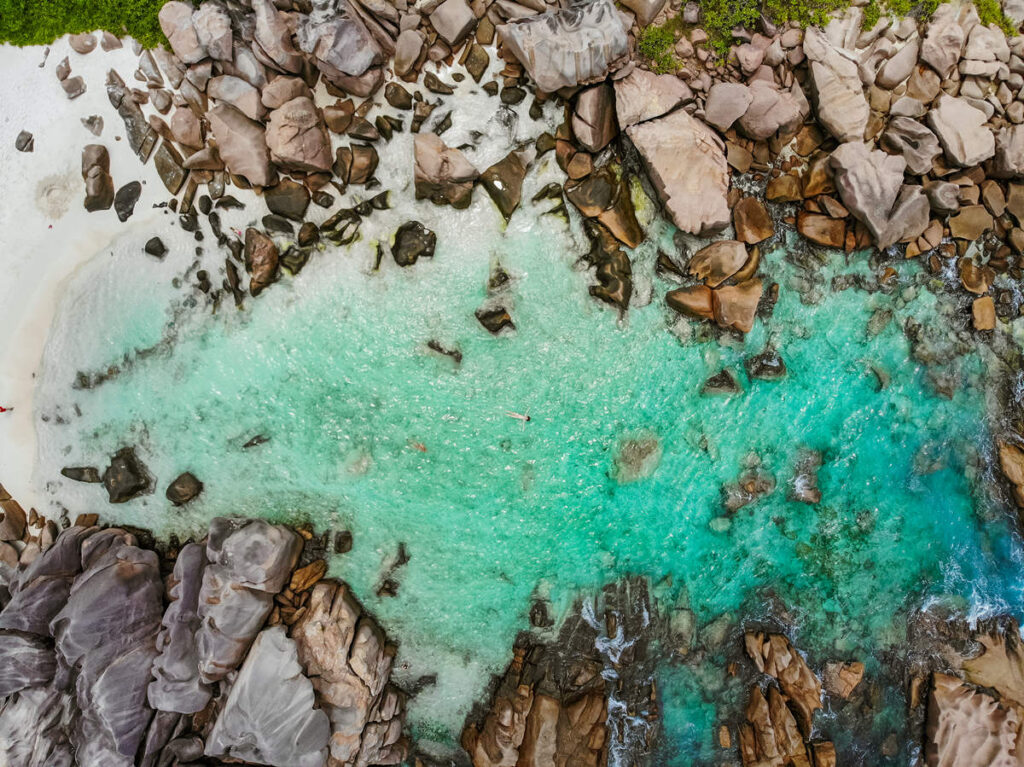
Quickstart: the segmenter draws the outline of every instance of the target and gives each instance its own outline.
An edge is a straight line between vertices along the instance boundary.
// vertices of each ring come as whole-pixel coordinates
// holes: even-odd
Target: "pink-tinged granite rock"
[[[810,63],[811,80],[817,101],[817,115],[821,123],[841,142],[863,140],[870,113],[870,107],[865,97],[857,64],[845,56],[828,39],[821,29],[810,26],[804,34],[804,51]]]
[[[928,700],[924,754],[926,764],[930,767],[1018,767],[1017,745],[1020,729],[1020,715],[1017,706],[1002,704],[995,698],[955,677],[937,673],[932,675],[932,691]]]
[[[178,0],[172,0],[161,6],[158,15],[159,23],[164,34],[167,38],[175,55],[182,62],[186,64],[195,63],[207,57],[207,51],[198,38],[196,30],[193,25],[192,18],[194,9],[192,5]]]
[[[680,109],[670,115],[629,127],[627,134],[641,155],[649,175],[673,223],[684,232],[707,234],[723,229],[730,222],[730,212],[726,197],[729,185],[729,174],[722,140],[705,124]]]
[[[252,184],[258,186],[267,186],[273,182],[274,174],[262,124],[248,118],[233,107],[222,105],[208,111],[207,118],[217,143],[220,156],[229,171],[245,178]]]
[[[266,142],[274,162],[290,169],[310,172],[329,171],[333,162],[330,139],[321,115],[312,100],[303,95],[288,102],[271,112],[266,132]]]
[[[278,11],[271,0],[252,0],[252,7],[255,13],[254,42],[258,44],[260,49],[279,70],[286,72],[297,73],[301,72],[303,59],[300,53],[296,51],[292,42],[291,31],[283,14]]]
[[[615,98],[615,107],[619,128],[623,130],[632,125],[659,117],[694,99],[690,88],[681,80],[673,75],[658,75],[636,67],[629,75],[614,82]]]
[[[467,208],[471,201],[474,182],[479,174],[473,166],[458,149],[447,147],[439,137],[432,133],[420,133],[415,136],[414,149],[414,176],[416,199],[429,199],[437,205],[449,204],[458,209]]]
[[[960,167],[969,167],[981,164],[995,154],[995,140],[993,134],[986,126],[987,118],[984,112],[976,108],[963,98],[955,98],[944,94],[939,97],[937,104],[927,115],[926,122],[935,134],[943,148],[949,162]]]
[[[614,96],[612,88],[607,82],[582,90],[576,97],[571,123],[574,135],[581,146],[588,151],[595,153],[607,146],[616,135]]]
[[[211,58],[222,61],[231,61],[233,57],[233,35],[230,18],[225,7],[215,2],[206,1],[192,14],[192,23],[200,45],[205,48]]]

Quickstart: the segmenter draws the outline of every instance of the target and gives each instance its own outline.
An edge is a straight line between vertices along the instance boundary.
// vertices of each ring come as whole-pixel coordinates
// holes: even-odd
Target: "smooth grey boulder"
[[[430,15],[430,21],[440,37],[453,48],[465,38],[473,28],[477,21],[476,17],[465,0],[443,0]]]
[[[629,127],[626,132],[640,154],[652,183],[674,224],[684,232],[706,234],[721,230],[728,225],[731,215],[728,203],[729,173],[722,139],[705,124],[680,109],[665,116]]]
[[[591,3],[572,5],[567,8],[547,12],[499,26],[497,30],[502,42],[520,61],[541,90],[551,92],[559,89],[598,81],[625,62],[629,49],[628,32],[613,3],[608,0],[596,0]]]
[[[226,568],[235,583],[244,587],[273,594],[278,593],[288,581],[302,548],[302,539],[287,527],[280,525],[273,525],[263,520],[220,517],[211,520],[207,545],[207,557],[210,563]]]
[[[918,121],[907,117],[896,117],[891,119],[887,128],[881,138],[881,146],[889,152],[902,155],[906,163],[908,172],[917,175],[924,175],[931,171],[934,159],[942,153],[938,140],[930,130]]]
[[[155,639],[163,609],[163,587],[156,552],[143,550],[134,545],[134,536],[117,529],[107,529],[89,537],[82,547],[83,572],[74,582],[67,603],[50,623],[61,668],[69,669],[73,678],[78,706],[82,713],[80,725],[73,733],[79,765],[117,764],[109,755],[114,754],[131,759],[137,751],[153,713],[146,704],[146,692],[155,651]]]
[[[738,122],[741,131],[749,137],[758,140],[770,138],[781,131],[787,134],[795,132],[809,114],[810,108],[799,85],[795,82],[790,90],[779,89],[772,81],[756,80],[750,84],[748,91],[751,97],[750,103]]]
[[[226,9],[218,3],[207,0],[194,12],[191,20],[200,46],[204,47],[211,59],[223,61],[231,61],[233,57],[233,35],[230,17]]]
[[[658,75],[646,70],[635,68],[629,75],[614,82],[615,98],[615,107],[619,128],[623,130],[632,125],[659,117],[694,99],[690,88],[681,80],[673,75]]]
[[[245,178],[252,184],[258,186],[269,186],[274,176],[269,152],[265,139],[265,129],[260,123],[250,119],[234,108],[226,105],[221,105],[209,111],[207,115],[211,130],[217,142],[219,153],[229,171]]]
[[[0,761],[13,767],[76,767],[74,752],[62,725],[70,715],[73,704],[71,695],[53,686],[27,688],[16,695],[0,701]]]
[[[870,107],[865,97],[857,63],[832,44],[820,28],[809,26],[804,35],[804,52],[810,62],[811,80],[817,99],[817,115],[820,121],[840,142],[857,141],[863,140],[870,113]]]
[[[995,154],[995,140],[993,134],[985,125],[987,118],[986,114],[973,106],[962,98],[956,98],[943,94],[926,117],[926,122],[938,138],[950,163],[962,167],[969,167],[981,164]]]
[[[304,675],[298,660],[295,642],[287,637],[283,626],[275,626],[264,630],[257,636],[207,740],[205,751],[206,756],[229,756],[246,761],[282,767],[321,767],[326,763],[330,726],[327,715],[315,707],[313,684]]]
[[[43,636],[50,636],[50,623],[67,602],[73,580],[82,570],[81,546],[84,540],[96,532],[97,528],[74,526],[62,532],[51,547],[46,550],[25,569],[17,572],[9,587],[12,599],[0,613],[0,629],[23,631]]]
[[[301,551],[301,539],[285,527],[271,525],[265,521],[216,518],[211,522],[206,553],[209,564],[204,571],[197,612],[201,623],[194,637],[199,661],[200,678],[205,684],[221,680],[241,663],[251,643],[272,609],[273,597],[286,583]]]
[[[200,41],[192,22],[193,8],[191,4],[174,0],[162,4],[158,13],[158,18],[161,29],[168,40],[175,55],[182,63],[189,64],[198,62],[207,57],[207,51]]]
[[[266,111],[261,99],[260,91],[244,79],[230,75],[222,75],[210,79],[207,85],[207,95],[219,102],[230,105],[252,120],[258,120],[262,118]]]
[[[396,691],[386,688],[394,655],[394,647],[387,644],[373,619],[365,615],[346,584],[332,581],[322,581],[313,588],[305,615],[293,628],[292,634],[297,646],[299,660],[313,684],[319,704],[331,721],[330,756],[337,764],[372,763],[390,764],[400,762],[405,754],[404,744],[399,742],[404,703]],[[382,722],[388,726],[377,731],[368,729],[371,722]],[[372,761],[356,761],[360,754],[371,752],[374,757]]]
[[[872,149],[862,142],[850,142],[840,145],[832,154],[829,161],[834,173],[834,181],[842,202],[858,220],[865,224],[879,248],[885,248],[900,240],[919,236],[929,224],[929,205],[919,186],[903,186],[903,179],[906,162],[901,156],[888,155],[880,150]]]
[[[56,661],[52,644],[40,635],[3,631],[0,635],[0,699],[27,688],[47,685],[53,678]]]
[[[157,710],[188,714],[202,711],[211,697],[211,688],[200,679],[198,651],[196,645],[196,633],[200,624],[198,609],[200,593],[207,561],[205,548],[202,544],[190,543],[182,548],[175,563],[172,579],[168,590],[172,601],[165,611],[156,643],[159,654],[153,664],[153,679],[148,688],[148,701],[151,707]]]

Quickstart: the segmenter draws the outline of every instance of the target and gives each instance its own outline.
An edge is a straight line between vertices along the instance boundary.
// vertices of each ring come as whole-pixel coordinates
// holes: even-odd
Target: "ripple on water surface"
[[[387,261],[377,275],[365,267],[371,252],[321,254],[297,279],[280,283],[241,312],[225,311],[202,322],[176,320],[175,343],[134,362],[123,373],[93,390],[69,392],[72,373],[58,355],[74,339],[90,339],[74,359],[98,369],[167,333],[168,320],[145,291],[124,291],[87,307],[72,297],[111,278],[98,265],[73,288],[50,341],[41,413],[73,401],[83,413],[69,425],[44,427],[42,469],[51,480],[62,462],[98,462],[125,443],[135,443],[162,486],[180,471],[192,470],[206,483],[203,497],[185,512],[170,511],[159,494],[118,510],[124,519],[166,530],[195,527],[211,516],[234,511],[352,529],[356,546],[331,564],[400,640],[409,678],[438,671],[438,684],[418,697],[411,712],[420,735],[455,734],[487,674],[504,666],[536,592],[565,607],[575,589],[594,587],[627,573],[649,575],[662,599],[692,607],[699,625],[777,597],[800,621],[798,644],[819,658],[858,657],[901,638],[894,614],[934,594],[1020,607],[1019,570],[1003,524],[978,521],[985,494],[971,482],[978,451],[987,449],[979,359],[967,357],[958,370],[962,383],[950,399],[934,397],[901,329],[905,317],[935,321],[935,298],[925,291],[902,307],[889,296],[847,290],[806,307],[786,284],[789,267],[780,251],[768,255],[765,271],[784,286],[768,329],[761,321],[743,343],[681,342],[665,328],[673,322],[659,296],[670,286],[655,279],[655,301],[630,311],[625,323],[586,295],[586,276],[573,269],[562,222],[548,218],[508,233],[488,252],[474,235],[440,234],[437,257],[404,271]],[[717,685],[679,667],[664,676],[665,724],[681,764],[710,749]],[[495,257],[511,274],[515,336],[492,338],[473,318]],[[623,438],[654,434],[660,440],[661,460],[651,476],[625,485],[611,478],[615,449]],[[742,474],[754,452],[777,481],[773,494],[730,515],[723,511],[721,487]],[[806,449],[822,452],[821,504],[811,506],[787,499],[797,457]],[[781,352],[790,373],[781,381],[748,380],[742,362],[770,342]],[[395,598],[374,597],[379,575],[402,541],[409,555]],[[725,365],[736,371],[745,392],[731,397],[701,396],[702,382]],[[875,309],[893,309],[894,319],[874,336],[865,331]],[[431,338],[462,351],[461,365],[425,349]],[[242,444],[261,433],[270,441],[243,451]],[[506,410],[530,413],[528,425],[505,416]],[[891,378],[882,391],[872,367]],[[68,456],[44,445],[71,445]],[[635,268],[650,271],[651,252]]]

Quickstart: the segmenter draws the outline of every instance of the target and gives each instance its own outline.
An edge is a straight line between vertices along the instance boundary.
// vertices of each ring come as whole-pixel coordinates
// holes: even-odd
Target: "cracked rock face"
[[[623,63],[628,53],[629,43],[627,31],[610,0],[596,0],[595,2],[571,6],[564,9],[550,11],[503,25],[498,28],[500,38],[524,66],[539,88],[547,92],[603,79],[607,73]]]
[[[919,236],[928,225],[930,208],[920,186],[908,186],[903,184],[906,161],[900,156],[889,155],[858,141],[841,145],[832,154],[829,161],[834,170],[835,183],[843,203],[851,213],[868,227],[878,247],[883,248],[903,239]]]
[[[627,128],[627,134],[639,152],[650,177],[673,223],[684,232],[706,234],[721,230],[728,225],[731,215],[726,197],[729,186],[729,174],[722,141],[714,131],[681,109],[666,116]]]
[[[333,582],[321,582],[314,587],[306,614],[293,628],[292,635],[298,649],[298,658],[312,682],[319,705],[330,720],[329,765],[336,767],[360,764],[398,764],[406,757],[407,745],[400,737],[404,699],[401,693],[387,685],[396,648],[386,643],[374,620],[363,612],[346,585]]]
[[[280,625],[264,630],[256,637],[206,743],[206,756],[229,756],[246,761],[283,767],[321,767],[325,764],[330,725],[326,713],[314,708],[314,692],[312,683],[304,676],[298,660],[296,646]]]
[[[1020,714],[1016,707],[1003,705],[993,697],[954,677],[937,673],[932,675],[932,691],[928,701],[925,749],[925,763],[931,767],[954,765],[958,767],[1013,767],[1018,764],[1016,744],[1020,730]]]
[[[266,132],[266,142],[274,162],[291,169],[310,172],[330,171],[333,161],[329,136],[320,114],[312,100],[305,96],[299,96],[271,112]]]
[[[864,94],[860,76],[856,62],[830,43],[822,30],[811,27],[805,32],[804,51],[810,61],[811,78],[817,98],[817,115],[820,122],[841,142],[862,141],[871,111]]]
[[[945,152],[947,160],[956,166],[967,167],[978,165],[993,156],[995,152],[995,138],[985,125],[987,118],[985,113],[975,108],[963,98],[956,98],[943,94],[927,116],[926,121],[937,137]]]

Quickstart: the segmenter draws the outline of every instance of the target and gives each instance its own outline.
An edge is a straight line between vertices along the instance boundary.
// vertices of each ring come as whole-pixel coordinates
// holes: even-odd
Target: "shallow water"
[[[535,595],[565,610],[575,594],[631,573],[650,576],[663,609],[689,606],[701,629],[720,616],[764,612],[769,599],[788,607],[798,627],[794,639],[817,663],[837,657],[873,661],[869,654],[901,640],[904,613],[935,597],[983,609],[1022,610],[1019,550],[981,485],[979,454],[991,448],[985,425],[982,360],[972,355],[953,362],[960,383],[951,399],[936,397],[901,328],[908,316],[930,327],[942,323],[933,294],[914,286],[917,267],[899,263],[901,290],[889,295],[846,289],[807,306],[790,286],[797,273],[781,247],[766,255],[761,268],[782,286],[774,315],[741,341],[681,340],[668,326],[690,327],[665,309],[662,294],[673,286],[653,275],[654,244],[645,244],[634,260],[638,283],[654,282],[651,304],[632,308],[624,320],[585,294],[589,276],[572,266],[585,247],[577,227],[527,204],[503,234],[483,191],[465,214],[422,207],[417,212],[439,235],[436,258],[402,271],[387,257],[379,273],[371,270],[373,239],[318,255],[296,279],[284,279],[240,312],[185,308],[164,264],[159,286],[138,266],[138,234],[86,268],[71,287],[51,334],[37,406],[42,417],[40,477],[75,506],[166,532],[198,529],[212,516],[229,513],[311,520],[317,527],[352,530],[355,549],[332,560],[332,574],[345,578],[401,645],[402,679],[439,675],[412,703],[411,722],[418,738],[452,743],[489,674],[502,670]],[[667,763],[684,765],[713,754],[714,724],[735,713],[733,685],[689,667],[673,666],[661,678]],[[114,509],[103,502],[101,489],[58,481],[60,465],[98,464],[124,444],[134,444],[157,479],[158,493]],[[510,272],[515,335],[492,338],[473,317],[495,261]],[[663,455],[651,477],[623,486],[610,476],[616,449],[622,439],[654,435]],[[720,488],[743,473],[753,453],[776,479],[775,492],[727,517]],[[803,449],[822,451],[821,504],[811,506],[788,499],[795,461]],[[790,374],[782,381],[748,381],[741,363],[770,342],[780,350]],[[202,497],[185,510],[172,509],[161,494],[168,480],[190,469],[206,483]],[[729,397],[701,395],[702,382],[725,365],[736,371],[745,392]],[[403,542],[411,560],[397,571],[398,596],[376,598],[375,586]],[[76,370],[98,371],[126,358],[122,373],[92,390],[71,390]],[[866,257],[836,255],[821,274],[868,273]],[[463,352],[460,365],[425,348],[431,338]],[[875,310],[891,310],[895,317],[876,336],[867,334]],[[668,229],[655,221],[658,245],[672,247]],[[872,367],[887,372],[890,384],[881,391]],[[241,446],[257,434],[270,439],[254,449]],[[505,415],[508,410],[530,413],[526,425]]]

